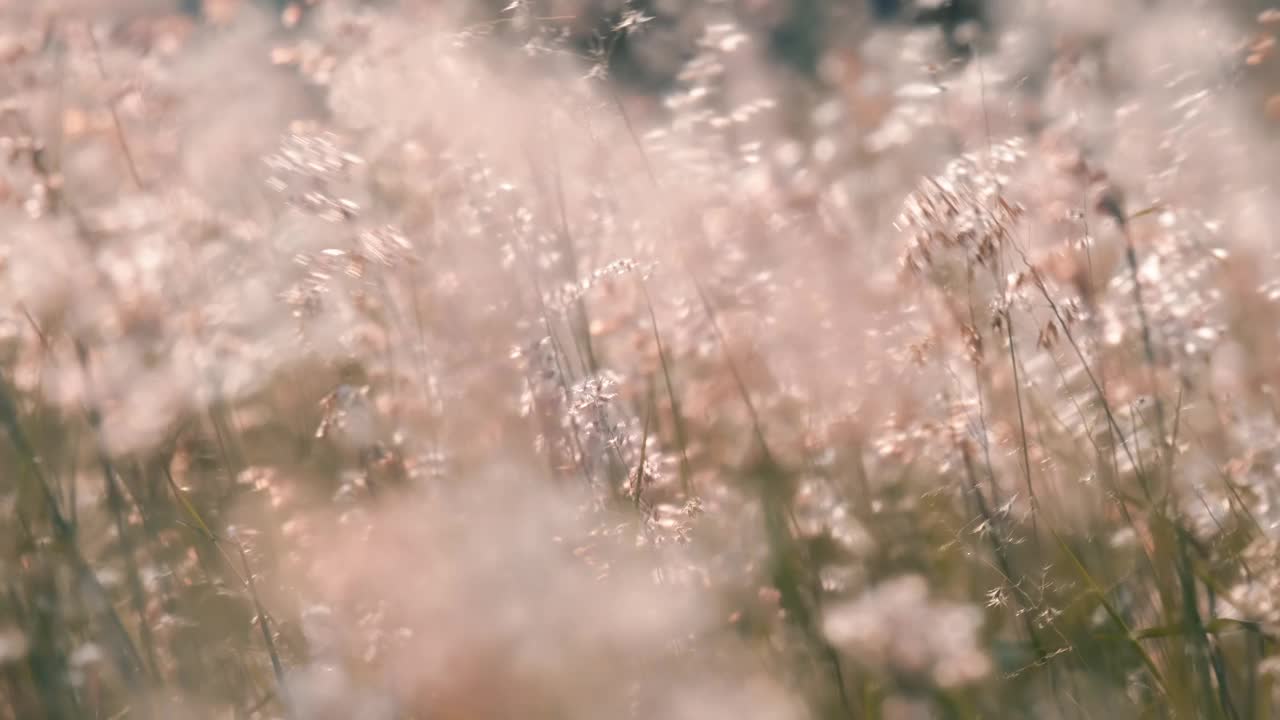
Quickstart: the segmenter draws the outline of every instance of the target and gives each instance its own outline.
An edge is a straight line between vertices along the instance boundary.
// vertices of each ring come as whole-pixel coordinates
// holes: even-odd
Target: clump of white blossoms
[[[979,608],[969,605],[930,601],[927,581],[919,575],[908,575],[889,580],[872,588],[850,603],[834,607],[826,613],[824,629],[827,638],[838,650],[867,667],[884,672],[909,685],[925,683],[947,688],[960,686],[980,680],[991,671],[991,662],[978,644],[983,617]]]

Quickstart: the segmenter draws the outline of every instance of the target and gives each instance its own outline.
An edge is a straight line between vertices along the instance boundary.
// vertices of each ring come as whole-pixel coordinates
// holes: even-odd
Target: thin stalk
[[[1139,265],[1136,248],[1128,221],[1115,204],[1115,200],[1108,197],[1109,202],[1104,201],[1104,209],[1111,213],[1119,223],[1125,240],[1126,249],[1125,256],[1133,286],[1133,299],[1139,318],[1144,356],[1146,361],[1157,420],[1157,441],[1163,451],[1168,451],[1165,435],[1166,423],[1164,405],[1159,393],[1157,373],[1158,365],[1152,330],[1143,296],[1139,273]]]
[[[262,606],[257,591],[253,573],[249,565],[247,556],[242,543],[236,541],[236,545],[243,568],[250,596],[254,606],[259,628],[261,632],[265,646],[269,655],[277,685],[277,694],[286,717],[290,719],[294,717],[287,693],[287,688],[283,665],[278,654],[272,634],[270,630],[267,615]]]
[[[112,120],[113,129],[131,179],[136,190],[143,190],[145,187],[134,158],[133,152],[118,111],[116,99],[111,97],[106,104]],[[91,23],[86,23],[86,32],[92,52],[95,65],[100,78],[104,83],[110,80],[102,59],[98,42]]]
[[[1021,389],[1021,381],[1012,316],[1007,306],[1003,311],[1009,357],[1013,375],[1014,394],[1018,417],[1020,437],[1020,445],[1025,484],[1031,505],[1032,528],[1037,545],[1039,541],[1038,518],[1040,508],[1032,480],[1029,447]]]
[[[652,301],[645,280],[641,277],[638,282],[643,294],[663,373],[664,381],[672,411],[674,432],[680,452],[680,466],[682,489],[686,498],[692,497],[694,490],[687,450],[687,438],[683,416],[673,380],[668,357],[660,334]]]

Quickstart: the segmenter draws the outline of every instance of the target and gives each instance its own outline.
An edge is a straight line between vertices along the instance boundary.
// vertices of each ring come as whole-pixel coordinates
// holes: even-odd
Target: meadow
[[[373,0],[40,0],[0,0],[0,720],[108,718],[829,720],[1184,719],[1265,720],[1280,716],[1280,173],[1280,8],[1243,0],[1009,0],[896,3],[825,0]]]

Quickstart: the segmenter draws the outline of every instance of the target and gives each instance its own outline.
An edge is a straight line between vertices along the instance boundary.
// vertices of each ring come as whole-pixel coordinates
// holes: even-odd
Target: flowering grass
[[[956,718],[1273,718],[1279,709],[1280,288],[1274,231],[1280,11],[1246,2],[753,3],[317,1],[0,1],[0,718]]]

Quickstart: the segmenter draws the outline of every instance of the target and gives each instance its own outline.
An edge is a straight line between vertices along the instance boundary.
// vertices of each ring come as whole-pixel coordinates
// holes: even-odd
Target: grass
[[[1280,419],[1273,215],[1277,17],[1245,3],[1060,8],[1052,2],[990,8],[985,26],[873,23],[836,3],[814,3],[816,68],[780,62],[771,32],[799,33],[783,16],[707,2],[680,11],[630,2],[614,16],[526,1],[485,12],[469,5],[324,1],[277,18],[248,2],[208,3],[200,19],[162,3],[0,5],[0,560],[0,718],[940,718],[1270,718],[1275,714],[1280,578],[1275,531]]]

